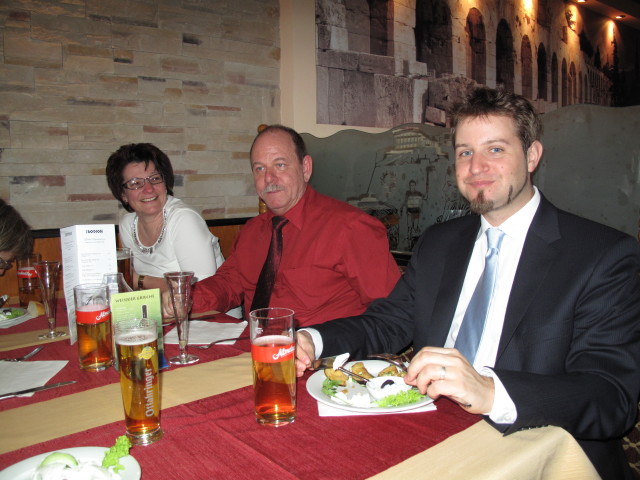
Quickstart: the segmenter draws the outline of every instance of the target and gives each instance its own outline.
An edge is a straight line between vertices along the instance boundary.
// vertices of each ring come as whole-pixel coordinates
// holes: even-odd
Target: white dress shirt
[[[516,419],[517,414],[515,406],[500,381],[490,367],[494,367],[508,302],[515,275],[527,233],[540,202],[540,194],[534,186],[534,195],[526,205],[500,225],[495,226],[505,233],[500,249],[496,282],[485,326],[473,366],[482,375],[494,377],[495,395],[492,411],[487,413],[495,423],[513,423]],[[485,231],[493,226],[482,216],[481,224],[468,267],[450,330],[444,348],[453,348],[468,305],[484,268],[485,258],[488,247]]]

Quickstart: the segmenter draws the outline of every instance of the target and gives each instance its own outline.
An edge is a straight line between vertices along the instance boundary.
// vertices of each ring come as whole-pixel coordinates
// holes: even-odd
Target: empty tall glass
[[[66,336],[67,333],[55,330],[56,320],[56,294],[60,262],[56,261],[39,261],[34,264],[39,281],[42,298],[48,322],[49,332],[38,337],[41,339],[54,338],[60,336]]]
[[[189,325],[188,317],[191,306],[191,284],[194,274],[193,272],[169,272],[164,274],[170,295],[174,312],[175,319],[178,331],[180,354],[177,356],[169,358],[169,362],[173,364],[185,365],[195,363],[199,361],[199,357],[187,353]]]

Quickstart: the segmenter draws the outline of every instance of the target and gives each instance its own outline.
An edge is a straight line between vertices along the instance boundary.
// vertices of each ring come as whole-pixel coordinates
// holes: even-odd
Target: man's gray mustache
[[[284,189],[284,187],[279,185],[269,185],[262,190],[261,194],[265,194],[278,191],[283,191]]]

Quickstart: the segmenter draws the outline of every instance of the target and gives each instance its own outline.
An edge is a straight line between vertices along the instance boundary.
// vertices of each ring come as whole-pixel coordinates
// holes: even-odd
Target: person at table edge
[[[200,214],[173,195],[175,175],[169,158],[162,150],[150,143],[124,144],[109,156],[106,171],[107,182],[114,196],[128,213],[122,217],[119,227],[120,238],[124,247],[130,248],[133,254],[134,271],[133,288],[138,290],[157,288],[164,292],[168,289],[163,273],[174,271],[193,271],[196,278],[203,279],[213,275],[224,261],[220,248],[218,238],[212,235]],[[238,310],[228,312],[231,316],[240,317],[242,313]]]
[[[15,208],[7,203],[2,199],[0,199],[0,276],[3,276],[6,271],[11,268],[12,262],[16,259],[21,259],[26,257],[31,253],[32,249],[33,241],[30,227]]]
[[[318,323],[340,316],[356,315],[363,312],[373,299],[387,296],[400,276],[398,267],[390,253],[385,227],[380,221],[352,206],[321,194],[308,185],[312,172],[312,160],[300,135],[292,129],[281,125],[271,125],[262,130],[253,141],[250,152],[251,165],[256,191],[269,210],[249,220],[242,228],[227,259],[214,276],[198,282],[193,289],[193,311],[224,310],[243,304],[247,319],[259,276],[267,255],[271,239],[273,216],[284,216],[288,221],[282,229],[283,243],[281,261],[274,284],[269,305],[289,308],[295,311],[296,324]]]
[[[640,383],[640,251],[633,237],[555,208],[532,184],[531,176],[542,158],[541,123],[529,102],[521,96],[488,89],[478,89],[452,111],[457,186],[478,215],[466,216],[427,228],[417,243],[406,272],[386,299],[377,300],[360,316],[338,319],[298,332],[297,373],[301,376],[312,358],[349,352],[357,360],[373,353],[398,352],[412,342],[416,352],[405,380],[433,398],[448,397],[472,413],[480,414],[504,435],[523,429],[549,425],[561,426],[575,437],[604,479],[633,478],[619,439],[635,424]],[[505,234],[499,254],[497,285],[475,359],[471,364],[454,346],[464,314],[483,267],[487,243],[485,229],[498,226]]]

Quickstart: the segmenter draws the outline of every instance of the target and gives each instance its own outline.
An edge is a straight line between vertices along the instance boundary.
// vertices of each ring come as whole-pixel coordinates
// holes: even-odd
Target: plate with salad
[[[323,369],[312,374],[307,381],[306,387],[310,395],[318,401],[326,405],[354,412],[379,413],[397,413],[423,407],[434,402],[432,398],[420,393],[417,389],[405,384],[400,372],[394,373],[389,363],[381,360],[364,360],[348,362],[344,366],[347,370],[362,373],[363,369],[372,376],[366,386],[358,383],[349,376],[344,383],[333,377],[329,378]]]
[[[45,453],[28,458],[0,471],[0,480],[52,480],[67,479],[90,480],[139,480],[141,476],[141,469],[139,463],[128,453],[131,445],[126,436],[120,436],[112,448],[98,447],[79,447],[62,449]]]

